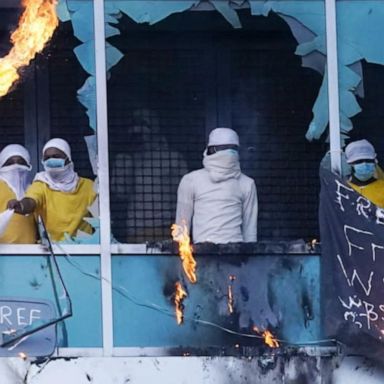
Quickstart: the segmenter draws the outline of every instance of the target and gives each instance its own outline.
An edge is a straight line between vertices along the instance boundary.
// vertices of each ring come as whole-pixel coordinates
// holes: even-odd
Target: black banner
[[[320,210],[319,214],[322,250],[322,311],[324,328],[327,337],[334,337],[355,350],[368,355],[375,355],[379,357],[379,352],[384,346],[384,278],[384,211],[353,190],[350,186],[335,175],[328,171],[322,169],[321,176]]]

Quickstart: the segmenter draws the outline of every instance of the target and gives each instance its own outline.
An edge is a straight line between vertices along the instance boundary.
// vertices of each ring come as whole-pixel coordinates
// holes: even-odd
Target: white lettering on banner
[[[344,318],[347,322],[349,320],[353,323],[359,328],[363,328],[363,324],[359,319],[365,318],[364,326],[366,324],[367,329],[371,329],[371,324],[379,320],[384,320],[384,318],[379,316],[378,310],[384,313],[384,305],[382,304],[378,305],[378,309],[376,309],[374,304],[371,303],[364,300],[360,300],[355,294],[354,297],[348,296],[349,303],[348,304],[339,296],[339,300],[343,307],[347,309],[344,313]]]
[[[369,216],[368,213],[371,207],[371,202],[362,196],[359,196],[357,200],[356,201],[356,213],[357,211],[358,215],[362,215],[366,218],[370,217]]]
[[[371,244],[372,254],[372,259],[374,263],[376,260],[376,249],[384,250],[384,246],[373,243]]]
[[[373,233],[371,232],[366,231],[358,229],[354,227],[348,225],[344,225],[344,234],[347,241],[349,253],[349,256],[351,256],[352,252],[352,248],[355,248],[360,250],[364,250],[364,247],[363,247],[351,242],[347,234],[348,230],[355,231],[356,233],[369,235],[373,237]]]
[[[351,310],[354,307],[359,308],[362,306],[362,302],[355,294],[353,297],[349,296],[348,299],[349,299],[349,303],[347,305],[342,299],[340,296],[338,297],[343,306],[344,307]]]
[[[336,179],[335,181],[337,185],[336,195],[337,195],[335,202],[339,204],[341,211],[345,211],[342,201],[342,197],[343,198],[347,200],[350,200],[349,194],[343,194],[341,193],[341,189],[343,189],[347,191],[353,192],[355,191],[351,188],[349,188],[342,183],[340,182]]]
[[[331,238],[327,239],[333,257],[336,256],[333,262],[333,269],[331,273],[335,273],[339,291],[336,296],[341,310],[340,321],[351,323],[358,328],[368,330],[372,333],[382,335],[380,330],[384,328],[384,232],[381,236],[384,220],[384,209],[378,208],[369,200],[355,191],[352,187],[340,180],[334,178],[335,185],[331,182],[326,182],[326,187],[329,199],[325,207],[333,210],[332,214],[336,213],[335,221],[328,224],[335,233]],[[327,225],[328,216],[324,216],[324,224]],[[343,229],[343,236],[340,229]]]
[[[376,224],[383,225],[384,225],[384,209],[380,208],[377,208],[376,211]]]
[[[367,297],[368,296],[369,296],[371,292],[372,286],[372,279],[374,275],[373,271],[370,272],[370,275],[368,279],[367,286],[364,285],[359,275],[356,270],[357,269],[353,269],[352,276],[350,279],[347,274],[347,273],[341,258],[340,255],[336,255],[339,262],[341,268],[349,286],[353,288],[355,280],[356,278],[360,285],[363,289]]]
[[[19,326],[27,326],[31,325],[35,321],[41,319],[41,310],[32,308],[18,307],[14,308],[10,306],[6,305],[0,305],[0,328],[2,325],[18,327]]]
[[[377,321],[379,317],[377,313],[374,311],[375,307],[374,305],[365,301],[363,301],[365,310],[365,313],[360,314],[361,317],[366,317],[367,323],[367,328],[370,329],[370,325],[372,321],[373,322]]]
[[[348,311],[344,312],[344,320],[348,321],[349,320],[350,320],[356,325],[360,328],[362,328],[362,323],[356,320],[356,317],[359,315],[355,312]]]

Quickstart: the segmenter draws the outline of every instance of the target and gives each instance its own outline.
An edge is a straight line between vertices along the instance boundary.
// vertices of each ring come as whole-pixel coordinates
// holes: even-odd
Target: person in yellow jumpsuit
[[[345,149],[346,161],[352,166],[352,173],[348,181],[349,185],[360,194],[380,208],[384,208],[384,180],[380,176],[382,173],[381,169],[377,164],[377,159],[375,150],[372,144],[364,139],[362,140],[354,141],[347,145]]]
[[[4,212],[7,208],[8,201],[12,199],[23,199],[28,183],[28,177],[31,170],[30,155],[26,148],[17,144],[13,144],[5,146],[0,153],[0,212]],[[14,214],[11,218],[6,230],[0,236],[0,244],[27,244],[36,243],[37,237],[37,229],[34,215],[22,216]]]
[[[24,215],[34,212],[42,217],[48,233],[53,241],[61,241],[65,239],[66,233],[70,237],[76,236],[78,230],[88,233],[92,233],[92,227],[83,219],[90,216],[89,209],[97,196],[94,188],[93,181],[79,176],[74,170],[74,166],[71,156],[71,150],[69,144],[63,139],[58,138],[49,140],[43,148],[43,159],[42,161],[45,171],[37,173],[32,184],[27,190],[25,196],[22,200],[9,200],[8,207],[15,210],[15,212]]]

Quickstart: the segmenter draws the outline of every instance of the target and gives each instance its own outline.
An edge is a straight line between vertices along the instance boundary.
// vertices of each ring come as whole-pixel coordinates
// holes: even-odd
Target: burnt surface
[[[260,256],[220,254],[208,256],[196,255],[197,267],[197,281],[194,285],[188,281],[182,269],[180,258],[175,255],[131,256],[114,256],[113,261],[117,263],[114,269],[114,281],[128,292],[136,292],[136,303],[146,303],[146,306],[139,306],[115,294],[114,300],[115,336],[116,346],[149,348],[166,346],[179,348],[193,354],[198,350],[205,351],[211,347],[225,354],[238,355],[243,348],[256,348],[261,353],[269,353],[272,349],[264,343],[263,331],[268,330],[281,341],[281,347],[313,341],[321,338],[319,308],[319,288],[317,284],[319,269],[318,256],[279,255]],[[180,327],[176,324],[173,298],[175,281],[180,281],[188,294],[184,301],[184,322]],[[134,328],[134,332],[127,331]]]
[[[193,244],[193,250],[194,254],[207,256],[214,255],[236,255],[236,259],[228,260],[237,263],[244,258],[245,262],[248,255],[264,255],[277,254],[281,255],[290,254],[300,254],[304,255],[311,254],[321,254],[321,244],[317,242],[313,244],[310,242],[306,242],[302,239],[296,239],[298,240],[286,241],[282,240],[278,241],[259,241],[255,243],[237,243],[217,244],[208,242]],[[171,240],[166,240],[162,241],[152,241],[147,242],[147,251],[156,250],[157,252],[177,254],[178,252],[178,243]]]

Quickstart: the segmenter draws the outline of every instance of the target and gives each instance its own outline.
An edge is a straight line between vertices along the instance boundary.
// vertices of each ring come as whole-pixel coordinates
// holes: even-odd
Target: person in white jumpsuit
[[[257,193],[255,183],[252,179],[241,172],[239,158],[239,137],[234,130],[227,128],[216,128],[210,133],[208,145],[204,153],[203,164],[204,168],[189,173],[183,176],[178,187],[177,200],[176,224],[181,225],[185,223],[194,243],[210,242],[217,244],[223,244],[237,242],[257,242],[257,220],[258,210]]]

